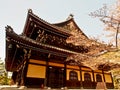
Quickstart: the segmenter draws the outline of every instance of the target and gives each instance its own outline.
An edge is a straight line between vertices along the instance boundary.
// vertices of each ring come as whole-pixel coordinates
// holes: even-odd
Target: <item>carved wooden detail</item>
[[[62,37],[50,32],[47,32],[47,31],[43,29],[39,29],[36,33],[37,33],[36,36],[37,34],[36,39],[36,41],[42,43],[54,46],[59,47],[61,48],[70,50],[79,52],[84,51],[82,52],[86,52],[89,51],[82,46],[73,46],[75,45],[68,43],[70,44],[66,43],[66,38]]]
[[[63,28],[71,31],[76,29],[76,27],[75,27],[73,22],[71,22],[63,26]]]
[[[43,30],[38,30],[37,34],[38,33],[37,39],[36,37],[36,41],[41,42],[44,40],[45,40],[44,30],[42,31]]]

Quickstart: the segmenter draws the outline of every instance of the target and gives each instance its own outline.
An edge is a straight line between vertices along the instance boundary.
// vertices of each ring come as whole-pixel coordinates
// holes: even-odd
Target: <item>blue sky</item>
[[[103,4],[107,4],[109,6],[113,4],[117,0],[1,0],[0,3],[0,57],[1,57],[3,61],[5,57],[5,26],[10,25],[14,30],[17,34],[18,34],[22,33],[27,15],[28,9],[32,9],[34,13],[40,17],[41,18],[51,23],[57,23],[63,21],[72,13],[77,24],[87,36],[97,37],[103,34],[104,33],[103,30],[104,26],[102,22],[100,22],[98,18],[93,18],[88,15],[89,13],[94,11],[97,10],[103,6]]]

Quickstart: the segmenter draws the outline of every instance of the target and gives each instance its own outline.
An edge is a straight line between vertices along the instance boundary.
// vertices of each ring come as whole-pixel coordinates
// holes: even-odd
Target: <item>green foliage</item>
[[[9,85],[10,79],[9,79],[6,71],[5,70],[5,65],[3,61],[2,61],[0,57],[0,85]]]
[[[0,84],[3,85],[9,85],[10,80],[11,79],[7,77],[7,73],[5,71],[3,76],[2,74],[0,77]]]
[[[113,70],[112,72],[114,84],[115,89],[120,89],[120,69],[115,69],[117,70]]]

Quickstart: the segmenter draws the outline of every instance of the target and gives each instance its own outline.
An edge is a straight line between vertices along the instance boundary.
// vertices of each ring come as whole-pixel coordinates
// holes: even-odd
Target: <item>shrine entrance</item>
[[[64,71],[65,71],[64,68],[56,67],[49,67],[48,70],[48,79],[47,86],[53,88],[59,88],[64,87],[65,74]]]

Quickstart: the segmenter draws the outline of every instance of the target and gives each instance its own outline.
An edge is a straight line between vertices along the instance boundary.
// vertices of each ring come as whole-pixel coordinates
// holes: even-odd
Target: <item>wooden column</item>
[[[46,74],[44,82],[45,89],[47,87],[48,77],[48,67],[49,69],[48,64],[50,56],[48,54],[48,58],[46,58],[46,72],[45,76]]]
[[[92,70],[93,82],[95,82],[95,80],[94,71]]]
[[[66,63],[65,61],[64,66],[64,87],[68,87],[66,85],[66,81],[67,79],[66,76],[67,78],[66,73],[67,72],[66,69],[67,71]]]
[[[27,73],[28,69],[29,59],[26,59],[26,61],[24,71],[24,81],[25,79],[24,84],[26,87],[27,83],[26,85],[27,80],[26,82],[27,77]]]
[[[104,82],[106,82],[104,72],[102,69],[103,78]]]
[[[92,70],[93,82],[92,87],[95,88],[96,88],[95,84],[95,80],[94,71]]]
[[[26,82],[25,78],[24,69],[25,71],[25,66],[24,63],[21,69],[21,84],[19,85],[24,86],[25,84],[25,80]]]
[[[25,57],[24,58],[25,60],[23,64],[24,64],[24,70],[23,75],[24,73],[23,77],[24,81],[24,86],[28,85],[26,84],[27,82],[26,78],[27,80],[27,74],[29,62],[31,54],[31,50],[28,51],[30,52],[26,52],[26,51],[25,49],[26,54],[25,52]]]
[[[80,70],[80,81],[81,79],[80,84],[81,87],[79,88],[83,89],[82,77],[82,71],[81,66],[79,66]]]
[[[114,89],[114,83],[112,75],[112,73],[110,73],[112,81],[113,87]]]
[[[11,84],[15,84],[18,80],[17,75],[18,77],[18,72],[14,71],[12,75],[12,80]]]

